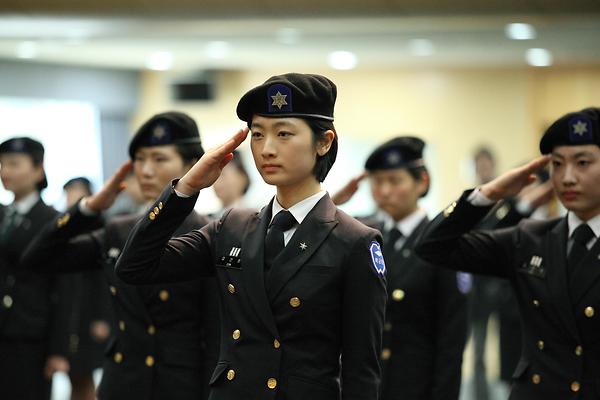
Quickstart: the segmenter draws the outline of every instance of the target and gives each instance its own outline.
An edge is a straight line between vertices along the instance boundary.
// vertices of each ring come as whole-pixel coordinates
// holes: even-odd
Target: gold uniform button
[[[279,349],[281,346],[280,342],[276,339],[275,339],[273,343],[273,345],[275,349]]]
[[[399,289],[395,289],[392,293],[392,296],[393,300],[398,302],[403,300],[405,296],[405,292],[403,290]]]
[[[117,292],[117,288],[113,286],[110,286],[110,291],[113,296],[116,296]]]
[[[159,202],[158,207],[161,211],[163,208],[163,202]]]
[[[119,352],[115,353],[113,358],[116,363],[121,363],[123,360],[123,354]]]
[[[229,381],[231,381],[235,378],[235,374],[236,374],[234,370],[233,371],[232,369],[227,372],[227,376],[226,376]]]
[[[168,291],[166,290],[161,290],[159,293],[159,297],[161,301],[165,302],[168,301],[168,300],[170,296]]]
[[[390,322],[386,322],[384,325],[384,331],[388,332],[392,330],[392,324]]]
[[[13,304],[13,300],[11,296],[9,295],[5,295],[3,298],[3,306],[8,309],[12,307]]]
[[[540,302],[539,300],[535,299],[533,300],[533,304],[535,307],[539,307],[541,303]]]
[[[234,330],[232,336],[234,340],[238,340],[241,336],[241,334],[240,330],[236,330],[238,329]]]
[[[147,331],[149,335],[154,335],[156,333],[156,329],[154,325],[150,325],[149,327],[148,325]]]
[[[382,349],[381,358],[383,360],[388,360],[391,356],[391,350],[387,348]]]
[[[591,318],[594,316],[595,312],[594,308],[590,306],[589,306],[585,308],[584,313],[586,317]]]
[[[579,382],[575,381],[571,383],[570,388],[572,392],[579,392],[579,391],[581,387]]]
[[[455,208],[457,204],[458,203],[454,202],[452,204],[445,209],[443,213],[444,217],[448,217],[453,213]]]
[[[156,215],[153,211],[149,213],[149,219],[153,221],[154,219],[155,221]]]
[[[531,379],[532,379],[532,382],[537,385],[538,384],[541,382],[541,376],[537,374],[534,374]]]
[[[232,284],[228,284],[228,287],[227,288],[230,293],[233,294],[236,292],[235,286]]]
[[[301,302],[299,298],[297,297],[292,297],[290,300],[290,305],[294,308],[298,308],[301,304]]]
[[[270,389],[275,389],[277,386],[277,380],[274,378],[269,378],[267,382],[267,387]]]
[[[583,350],[582,346],[576,346],[575,350],[575,354],[578,356],[581,356],[583,354]]]
[[[68,213],[67,213],[62,216],[63,217],[58,218],[57,223],[57,225],[59,228],[64,226],[69,222],[70,218],[70,214]]]
[[[537,342],[537,346],[539,350],[543,350],[545,346],[545,345],[544,341],[541,340]]]
[[[119,328],[121,331],[125,331],[125,322],[121,320],[120,322],[119,320],[118,326],[119,324]]]
[[[151,356],[147,356],[145,362],[146,366],[151,367],[154,365],[155,361],[153,357]]]
[[[158,207],[154,207],[153,212],[154,212],[156,216],[157,215],[161,212],[160,211]]]

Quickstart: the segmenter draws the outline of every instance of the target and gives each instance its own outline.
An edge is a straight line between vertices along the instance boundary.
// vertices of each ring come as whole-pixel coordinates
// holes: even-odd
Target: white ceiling
[[[500,66],[525,66],[525,52],[532,47],[548,48],[553,53],[555,65],[600,65],[600,16],[596,14],[587,15],[489,16],[372,17],[287,19],[283,18],[196,19],[174,18],[73,17],[31,16],[0,14],[0,58],[15,59],[24,51],[36,57],[29,62],[46,62],[134,69],[143,69],[154,52],[170,52],[173,58],[173,69],[185,71],[203,69],[326,68],[328,53],[338,50],[352,51],[358,58],[358,68],[434,66]],[[511,22],[529,22],[537,29],[537,39],[524,41],[509,40],[504,33],[504,25]],[[415,39],[426,39],[433,45],[433,52],[426,56],[414,54]]]

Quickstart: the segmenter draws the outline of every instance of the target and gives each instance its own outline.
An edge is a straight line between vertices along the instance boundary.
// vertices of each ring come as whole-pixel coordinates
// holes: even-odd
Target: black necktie
[[[591,228],[586,224],[582,224],[574,230],[572,237],[573,239],[573,243],[567,259],[567,262],[569,277],[572,277],[575,270],[584,258],[588,251],[587,245],[590,240],[595,237],[595,236]]]
[[[385,238],[384,239],[384,250],[386,247],[389,251],[393,251],[395,249],[395,245],[398,240],[403,237],[403,235],[400,230],[395,227],[394,227],[387,233]]]
[[[9,209],[6,214],[0,226],[0,243],[4,243],[9,239],[11,234],[17,225],[18,214],[15,210]]]
[[[276,214],[272,221],[266,236],[265,239],[265,270],[268,271],[271,267],[273,262],[277,256],[284,248],[284,232],[292,228],[297,222],[291,213],[285,209]]]

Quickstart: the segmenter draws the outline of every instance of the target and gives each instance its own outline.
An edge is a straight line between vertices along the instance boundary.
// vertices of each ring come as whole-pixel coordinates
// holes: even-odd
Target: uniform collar
[[[584,223],[588,224],[592,230],[596,238],[600,237],[600,214],[585,222],[576,216],[573,212],[569,212],[567,217],[569,232],[569,237],[570,239],[575,229],[580,225]]]
[[[12,203],[9,207],[12,211],[16,211],[19,215],[25,215],[36,205],[40,198],[39,192],[35,191],[18,201]]]
[[[387,232],[394,228],[398,229],[404,237],[409,237],[427,215],[425,210],[418,208],[418,209],[406,217],[401,220],[397,222],[387,213],[385,211],[381,210],[378,212],[380,220],[382,220],[384,225],[384,231]]]
[[[308,214],[315,206],[327,193],[326,191],[322,190],[315,194],[295,204],[287,210],[291,213],[300,225]],[[278,212],[285,209],[278,201],[276,195],[272,204],[272,212],[271,221]]]

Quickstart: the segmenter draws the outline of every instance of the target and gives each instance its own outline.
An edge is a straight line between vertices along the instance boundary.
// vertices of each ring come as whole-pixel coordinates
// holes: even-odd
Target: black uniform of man
[[[10,400],[37,400],[50,398],[51,382],[42,375],[47,356],[54,355],[67,356],[67,325],[70,302],[66,291],[67,287],[61,279],[38,275],[23,268],[19,260],[24,250],[36,232],[46,223],[55,217],[57,212],[41,200],[38,193],[33,193],[20,203],[28,210],[20,209],[16,203],[8,207],[0,206],[0,316],[0,398]],[[43,162],[44,149],[40,142],[27,138],[15,138],[0,144],[0,154],[13,153],[29,155],[36,162]],[[44,176],[43,182],[38,185],[40,191],[48,185]]]
[[[98,392],[99,400],[162,399],[205,399],[208,395],[208,378],[216,362],[218,317],[216,298],[216,287],[213,280],[203,280],[196,282],[137,287],[124,284],[114,273],[115,264],[139,215],[117,217],[108,222],[102,229],[90,231],[100,219],[100,215],[92,215],[79,202],[41,231],[27,251],[22,261],[29,267],[47,273],[78,271],[95,268],[104,270],[111,294],[117,330],[109,346],[103,368],[103,376]],[[134,154],[138,146],[165,145],[200,139],[197,129],[182,129],[170,118],[156,118],[141,127],[131,143],[130,154]],[[194,212],[186,218],[177,234],[202,227],[208,223],[208,219]],[[160,126],[161,138],[156,138],[154,125]]]
[[[568,232],[575,228],[571,216],[547,221],[524,220],[516,227],[493,231],[476,231],[472,229],[491,209],[476,203],[481,200],[477,192],[467,191],[459,200],[448,207],[429,227],[417,252],[424,258],[453,269],[462,268],[471,272],[507,278],[511,283],[517,297],[523,325],[523,347],[521,359],[513,375],[514,383],[511,393],[510,400],[591,400],[600,398],[600,344],[598,311],[600,306],[600,241],[596,240],[579,264],[568,266],[568,260],[577,239]],[[540,145],[543,154],[548,154],[557,146],[600,144],[599,109],[588,109],[581,112],[568,114],[557,121],[547,130]]]
[[[136,226],[117,264],[117,274],[128,282],[142,283],[185,280],[210,275],[217,277],[222,308],[221,348],[219,361],[211,379],[211,400],[233,399],[256,400],[276,399],[299,400],[308,398],[316,400],[370,400],[378,398],[380,373],[378,359],[386,298],[383,259],[379,248],[380,234],[338,210],[326,193],[309,211],[285,247],[274,260],[267,275],[265,267],[265,237],[271,221],[273,202],[259,212],[232,209],[220,219],[197,231],[169,241],[171,234],[192,209],[197,195],[185,199],[168,186],[155,204],[160,213],[151,212]],[[273,78],[243,97],[237,110],[240,117],[250,123],[253,113],[270,116],[325,118],[332,120],[335,89],[329,81],[322,77],[291,74]],[[247,108],[248,115],[239,112]]]
[[[366,224],[384,233],[384,255],[387,267],[387,288],[388,296],[381,357],[383,370],[382,400],[425,400],[458,399],[460,390],[462,358],[467,332],[467,313],[465,292],[469,289],[469,281],[463,281],[464,276],[428,264],[419,258],[413,250],[429,221],[424,210],[418,210],[397,223],[382,211],[378,215],[360,220]],[[416,138],[402,137],[390,140],[379,147],[369,156],[365,166],[366,170],[371,172],[423,166],[423,141]],[[394,236],[394,232],[399,232],[403,236]]]

